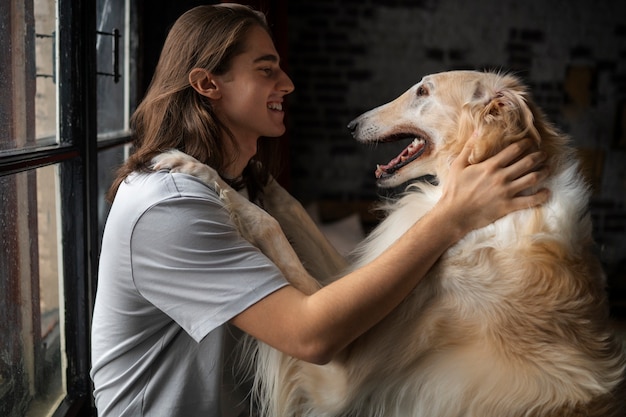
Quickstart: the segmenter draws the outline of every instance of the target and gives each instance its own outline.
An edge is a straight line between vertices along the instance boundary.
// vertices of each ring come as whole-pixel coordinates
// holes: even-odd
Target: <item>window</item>
[[[91,384],[89,377],[89,329],[101,229],[107,210],[103,195],[111,180],[111,171],[126,158],[129,138],[128,119],[135,102],[136,75],[133,69],[136,44],[134,0],[98,0],[94,2],[77,2],[69,0],[2,0],[0,4],[0,49],[9,52],[0,55],[0,141],[0,318],[0,407],[0,415],[8,417],[86,415],[92,411]]]
[[[38,143],[43,144],[56,143],[57,124],[56,119],[57,102],[56,97],[56,16],[54,0],[35,0],[34,4],[35,56],[36,85],[35,92],[35,136]]]
[[[99,237],[102,233],[109,206],[105,199],[105,195],[114,178],[115,168],[123,163],[129,152],[130,142],[129,117],[136,104],[136,66],[135,52],[138,35],[136,31],[136,13],[132,12],[130,1],[97,0],[96,5],[97,34],[96,41],[97,65],[97,132],[99,146],[98,159],[98,209]]]
[[[3,416],[21,416],[27,410],[46,410],[58,404],[66,393],[62,381],[61,329],[60,312],[63,294],[59,292],[59,247],[58,243],[59,217],[57,194],[58,178],[56,166],[47,166],[37,169],[0,177],[0,204],[2,235],[1,263],[3,272],[0,278],[0,306],[5,320],[0,321],[0,336],[3,345],[0,360],[0,396],[2,403]]]
[[[99,141],[128,136],[128,121],[131,108],[135,101],[133,85],[135,63],[130,51],[136,47],[131,43],[137,36],[132,31],[138,26],[132,23],[129,5],[123,1],[97,0],[97,32],[96,43],[98,75],[97,82],[98,110],[97,117]]]

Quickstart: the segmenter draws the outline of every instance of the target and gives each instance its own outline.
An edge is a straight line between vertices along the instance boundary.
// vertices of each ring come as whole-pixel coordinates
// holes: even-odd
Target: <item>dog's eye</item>
[[[421,96],[427,96],[428,94],[428,90],[427,88],[423,86],[419,86],[417,89],[416,94],[418,97]]]

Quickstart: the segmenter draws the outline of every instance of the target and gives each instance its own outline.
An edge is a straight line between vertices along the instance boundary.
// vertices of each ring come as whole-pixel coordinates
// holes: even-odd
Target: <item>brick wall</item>
[[[500,69],[517,73],[530,85],[535,99],[552,121],[571,137],[581,152],[586,169],[594,184],[595,194],[592,209],[603,257],[622,283],[626,283],[624,260],[626,256],[626,20],[626,3],[621,0],[535,0],[523,1],[483,0],[474,2],[451,0],[376,1],[372,0],[297,0],[288,5],[288,32],[289,36],[288,69],[296,88],[289,105],[292,192],[303,201],[322,199],[345,201],[377,198],[373,174],[376,163],[388,162],[400,149],[391,145],[374,148],[354,143],[346,128],[349,121],[361,113],[394,98],[426,74],[453,69]]]

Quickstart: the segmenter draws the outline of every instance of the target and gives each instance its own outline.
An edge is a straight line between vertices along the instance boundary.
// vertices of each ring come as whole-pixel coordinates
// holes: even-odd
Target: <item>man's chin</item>
[[[281,128],[273,129],[272,132],[268,132],[268,133],[263,136],[265,137],[272,138],[276,138],[280,137],[284,135],[286,131],[286,129],[284,126]]]

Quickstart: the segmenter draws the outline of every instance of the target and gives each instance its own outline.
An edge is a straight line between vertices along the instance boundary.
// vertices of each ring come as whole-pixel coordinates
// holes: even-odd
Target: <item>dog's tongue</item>
[[[408,153],[406,149],[401,152],[402,153],[393,159],[388,163],[384,165],[377,165],[376,171],[375,174],[376,178],[380,178],[383,174],[388,173],[393,167],[397,165],[401,162],[403,162],[402,158],[405,157],[406,160],[406,156]]]
[[[386,164],[384,165],[377,165],[375,173],[376,179],[381,178],[384,174],[388,174],[400,168],[402,164],[408,161],[424,148],[424,141],[420,140],[416,138],[397,156]]]

